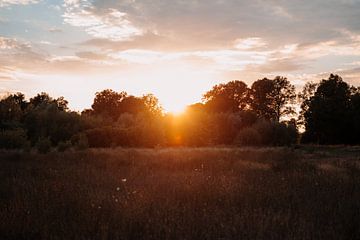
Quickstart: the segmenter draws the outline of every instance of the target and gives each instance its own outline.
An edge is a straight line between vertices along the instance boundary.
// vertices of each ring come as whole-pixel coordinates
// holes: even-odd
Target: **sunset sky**
[[[201,100],[201,95],[215,84],[237,79],[242,80],[249,84],[260,78],[281,75],[286,77],[299,88],[307,81],[317,81],[328,76],[332,72],[340,74],[346,82],[360,86],[360,0],[317,0],[307,1],[301,0],[287,1],[265,0],[114,0],[88,0],[0,0],[0,94],[21,91],[29,98],[39,92],[44,91],[55,97],[62,96],[69,100],[71,109],[80,110],[90,108],[95,92],[108,88],[118,91],[126,90],[129,94],[138,95],[153,93],[158,97],[166,110],[175,112],[188,104]]]

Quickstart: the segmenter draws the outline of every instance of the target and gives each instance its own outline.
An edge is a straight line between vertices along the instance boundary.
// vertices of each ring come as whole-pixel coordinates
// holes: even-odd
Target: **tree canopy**
[[[37,148],[40,153],[55,147],[63,150],[70,147],[81,149],[88,147],[117,147],[197,146],[238,145],[271,146],[290,145],[299,141],[297,125],[304,127],[305,132],[301,134],[301,142],[325,144],[360,144],[360,88],[351,86],[339,76],[332,74],[317,84],[308,82],[298,94],[298,103],[301,109],[297,121],[293,118],[296,95],[294,86],[285,77],[265,78],[257,80],[249,88],[245,82],[236,80],[216,85],[203,95],[203,101],[189,106],[184,114],[177,116],[164,112],[158,99],[152,94],[137,96],[130,95],[124,91],[118,92],[108,89],[96,93],[91,108],[78,113],[69,110],[67,100],[62,97],[54,98],[43,92],[27,100],[22,93],[9,94],[0,99],[0,148]]]

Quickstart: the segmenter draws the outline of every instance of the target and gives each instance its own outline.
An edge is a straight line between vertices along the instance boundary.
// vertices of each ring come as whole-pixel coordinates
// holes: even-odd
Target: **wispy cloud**
[[[21,5],[34,4],[40,2],[40,0],[0,0],[0,7],[3,7],[11,5]]]
[[[111,8],[106,9],[102,15],[96,14],[93,10],[94,8],[90,2],[85,0],[68,0],[64,2],[65,11],[63,15],[65,22],[73,26],[78,27],[82,27],[87,33],[96,38],[100,38],[107,39],[114,41],[121,41],[130,39],[135,36],[142,34],[142,31],[134,26],[132,24],[126,17],[127,14],[118,10]]]
[[[256,37],[252,37],[250,38],[240,39],[236,39],[235,42],[235,48],[243,50],[258,48],[261,48],[267,46],[267,43],[260,38]]]

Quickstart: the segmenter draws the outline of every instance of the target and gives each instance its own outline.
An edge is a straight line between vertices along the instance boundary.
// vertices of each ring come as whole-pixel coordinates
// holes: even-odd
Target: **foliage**
[[[236,112],[241,110],[245,110],[247,108],[248,100],[248,90],[247,86],[244,82],[236,80],[235,81],[231,81],[225,84],[215,85],[211,90],[204,94],[203,99],[205,101],[207,109],[212,112]]]
[[[245,128],[240,130],[235,140],[235,144],[246,145],[252,145],[275,146],[287,146],[296,143],[298,136],[296,127],[292,124],[280,123],[272,121],[260,120],[250,127]]]
[[[42,137],[37,140],[39,141],[37,141],[35,146],[38,152],[43,154],[48,153],[51,149],[52,145],[50,139],[47,137]]]
[[[72,136],[71,140],[70,140],[73,146],[75,146],[76,149],[80,150],[84,150],[88,148],[89,146],[89,141],[87,136],[86,133],[80,133],[73,136]]]
[[[127,93],[123,92],[118,93],[112,90],[108,89],[107,89],[100,92],[97,92],[95,96],[94,101],[92,105],[93,113],[96,115],[103,115],[107,117],[111,117],[114,120],[116,120],[120,114],[121,104],[122,100],[127,96]]]
[[[302,120],[303,118],[306,131],[305,132],[302,139],[305,142],[315,142],[321,144],[344,144],[349,143],[351,144],[360,143],[358,127],[359,125],[359,116],[360,112],[358,96],[358,90],[350,87],[340,76],[331,74],[329,78],[320,82],[315,91],[311,89],[312,94],[306,97],[302,105]]]
[[[295,87],[284,77],[277,76],[272,80],[265,78],[254,82],[251,87],[251,99],[250,103],[251,109],[257,113],[259,117],[280,122],[279,121],[282,116],[290,115],[295,113],[293,105],[296,99]]]
[[[27,131],[29,139],[34,143],[35,143],[37,139],[42,137],[49,138],[54,145],[57,145],[58,142],[65,141],[69,140],[73,135],[79,132],[82,128],[80,117],[77,113],[73,112],[67,112],[59,109],[58,105],[53,103],[47,104],[42,104],[34,108],[29,109],[27,113],[25,114],[23,123]]]
[[[72,146],[72,144],[70,140],[66,140],[68,141],[60,142],[59,142],[57,146],[57,150],[60,152],[63,152],[71,148]]]
[[[5,97],[0,100],[0,129],[5,129],[18,128],[21,120],[23,116],[23,112],[26,107],[27,104],[24,99],[24,95],[21,93],[17,93],[15,94],[9,95]]]
[[[10,149],[27,149],[30,145],[29,141],[27,139],[26,133],[23,129],[19,128],[18,129],[6,130],[0,130],[0,150],[1,148]]]
[[[108,89],[96,93],[91,109],[86,109],[79,114],[68,109],[68,101],[62,97],[54,98],[45,93],[38,94],[27,101],[22,93],[8,95],[0,99],[0,130],[8,131],[4,136],[15,134],[17,139],[26,138],[34,147],[39,139],[49,139],[53,147],[57,146],[61,150],[69,147],[70,141],[76,148],[117,147],[198,146],[243,145],[282,146],[296,143],[298,138],[297,126],[305,130],[301,138],[301,142],[313,142],[323,144],[360,144],[360,89],[352,87],[336,75],[331,74],[328,80],[322,80],[319,84],[307,83],[298,95],[298,99],[301,110],[297,122],[293,117],[296,94],[293,85],[284,77],[277,76],[273,79],[266,78],[255,81],[250,88],[243,82],[238,80],[216,85],[203,95],[203,102],[190,105],[182,115],[174,115],[164,112],[157,98],[152,93],[139,97],[130,95],[125,92],[118,92]],[[20,128],[22,132],[17,137],[16,133]]]
[[[257,146],[261,145],[261,141],[262,142],[260,133],[255,129],[251,127],[247,127],[241,130],[240,130],[236,137],[235,142],[235,144],[242,146]]]

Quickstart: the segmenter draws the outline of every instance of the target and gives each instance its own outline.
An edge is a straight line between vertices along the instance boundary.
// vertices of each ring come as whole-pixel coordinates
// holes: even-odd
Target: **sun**
[[[216,80],[214,78],[220,77],[211,71],[205,70],[203,65],[188,63],[182,60],[179,60],[174,63],[168,63],[145,65],[140,66],[134,69],[130,69],[127,76],[127,81],[121,82],[121,86],[126,91],[135,95],[140,95],[150,93],[154,94],[158,99],[165,113],[181,114],[185,111],[187,106],[197,102],[201,102],[203,94],[210,89]],[[120,85],[117,81],[118,77],[117,74],[114,78],[114,84]]]
[[[175,115],[179,115],[183,114],[186,110],[186,108],[188,104],[184,103],[180,103],[168,102],[168,104],[164,104],[163,107],[165,111],[165,112],[170,113]]]

